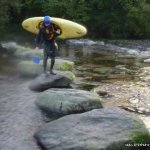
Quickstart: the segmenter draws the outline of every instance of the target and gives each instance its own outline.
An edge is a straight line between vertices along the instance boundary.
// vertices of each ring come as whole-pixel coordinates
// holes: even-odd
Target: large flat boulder
[[[37,99],[36,103],[39,108],[47,114],[47,116],[51,117],[56,116],[54,117],[58,117],[70,114],[79,113],[80,113],[92,110],[93,109],[100,108],[102,107],[100,99],[100,97],[95,93],[87,91],[74,89],[51,89],[41,93],[40,94]]]
[[[29,88],[34,91],[42,91],[46,90],[50,88],[65,88],[69,87],[72,82],[75,78],[75,76],[72,72],[68,71],[55,71],[56,73],[56,75],[50,75],[50,74],[48,75],[42,74],[37,77],[30,83]]]
[[[107,108],[103,109],[96,109],[85,113],[79,114],[75,114],[66,116],[59,119],[51,122],[41,127],[35,135],[37,142],[42,146],[44,150],[132,150],[141,150],[142,147],[138,145],[141,144],[150,143],[150,138],[146,128],[141,120],[134,115],[118,108]],[[129,146],[129,144],[133,144],[133,146]],[[143,147],[146,149],[146,146]]]

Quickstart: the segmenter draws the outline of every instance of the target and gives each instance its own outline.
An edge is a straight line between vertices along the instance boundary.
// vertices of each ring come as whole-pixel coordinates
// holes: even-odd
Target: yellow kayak
[[[61,30],[61,35],[60,35],[57,37],[63,39],[76,38],[81,37],[87,34],[87,29],[83,26],[75,22],[68,20],[59,18],[51,17],[51,19],[52,23],[58,26]],[[22,22],[22,27],[26,30],[32,33],[37,34],[39,30],[39,26],[42,21],[43,23],[44,17],[32,17],[27,19]]]

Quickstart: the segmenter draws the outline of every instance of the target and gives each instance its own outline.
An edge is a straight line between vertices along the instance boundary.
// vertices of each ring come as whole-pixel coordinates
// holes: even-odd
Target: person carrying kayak
[[[50,74],[54,75],[57,74],[53,72],[53,68],[55,63],[56,51],[57,53],[58,48],[57,44],[55,40],[57,36],[61,34],[59,27],[51,23],[51,17],[49,16],[45,16],[44,19],[44,21],[39,24],[39,32],[36,37],[35,39],[36,45],[36,49],[38,50],[40,46],[42,40],[44,41],[44,45],[43,45],[44,50],[43,53],[44,51],[43,65],[44,69],[44,73],[47,75],[46,69],[47,67],[47,62],[48,58],[51,58],[50,70]]]

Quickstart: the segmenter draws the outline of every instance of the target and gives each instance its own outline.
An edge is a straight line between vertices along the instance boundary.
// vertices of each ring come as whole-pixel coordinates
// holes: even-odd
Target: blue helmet
[[[44,22],[45,26],[46,26],[50,25],[51,21],[51,20],[50,16],[45,16],[44,18]]]

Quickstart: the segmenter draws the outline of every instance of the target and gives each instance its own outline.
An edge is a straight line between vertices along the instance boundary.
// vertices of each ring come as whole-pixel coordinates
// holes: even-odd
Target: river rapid
[[[144,60],[150,58],[149,44],[143,49],[138,49],[137,45],[133,46],[129,45],[125,48],[120,47],[120,45],[114,45],[111,43],[105,44],[105,42],[94,41],[88,40],[69,40],[64,44],[60,43],[59,57],[65,59],[70,60],[75,62],[75,66],[73,72],[77,75],[77,80],[72,84],[73,88],[88,90],[98,90],[104,101],[104,104],[106,107],[111,106],[126,106],[130,103],[126,100],[121,99],[122,96],[119,97],[119,93],[123,93],[128,92],[128,83],[134,82],[140,79],[139,75],[142,67],[148,67],[150,63],[144,63]],[[17,48],[18,49],[33,49],[29,42],[25,45],[12,42],[2,42],[1,52],[0,67],[0,150],[39,150],[39,148],[34,140],[33,136],[37,129],[44,124],[46,120],[44,115],[39,111],[34,102],[39,93],[35,93],[29,90],[28,85],[32,79],[25,78],[21,78],[16,70],[17,61],[21,61],[14,55]],[[116,101],[112,100],[114,98],[112,94],[116,94]],[[144,86],[149,88],[149,86],[146,82]],[[121,87],[125,87],[126,84],[127,89],[123,88],[121,91]],[[102,89],[98,88],[100,85]],[[149,93],[146,95],[149,96]]]

